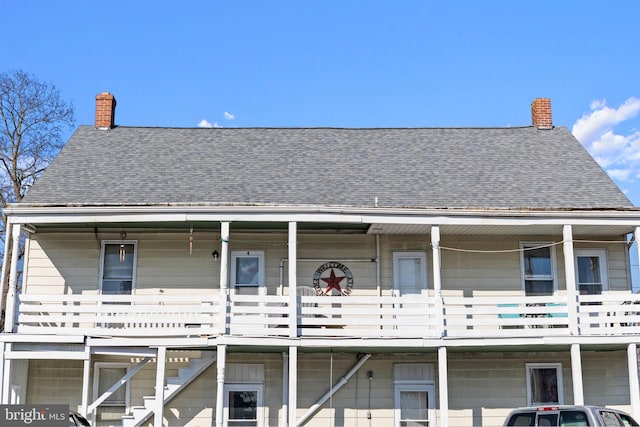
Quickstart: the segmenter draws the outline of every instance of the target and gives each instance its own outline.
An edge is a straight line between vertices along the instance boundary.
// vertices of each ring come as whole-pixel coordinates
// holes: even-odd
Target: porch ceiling
[[[557,235],[562,236],[564,226],[555,224],[537,224],[533,225],[444,225],[440,226],[441,235],[543,235],[548,236]],[[429,235],[431,230],[431,225],[427,224],[378,224],[372,224],[367,233],[370,234],[391,234],[398,235],[407,234],[418,235]],[[573,225],[573,236],[587,236],[610,235],[621,236],[635,231],[631,225]]]
[[[372,224],[352,223],[298,223],[298,233],[309,234],[358,234],[405,235],[430,235],[432,226],[429,224],[394,224],[376,223]],[[194,232],[220,232],[220,222],[191,222],[187,223],[163,222],[132,222],[130,223],[85,223],[63,224],[39,224],[32,229],[43,231],[67,231],[71,228],[80,229],[119,230],[124,229],[168,232],[189,230],[192,226]],[[557,224],[496,225],[469,225],[452,224],[440,226],[441,235],[523,235],[562,236],[564,226]],[[627,224],[615,225],[573,225],[573,233],[574,237],[587,236],[623,236],[634,231],[634,227]],[[287,234],[287,223],[273,222],[233,222],[231,226],[231,232],[280,233]]]

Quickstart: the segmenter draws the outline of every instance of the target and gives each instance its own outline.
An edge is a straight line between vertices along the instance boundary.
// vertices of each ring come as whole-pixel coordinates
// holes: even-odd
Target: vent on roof
[[[553,129],[552,120],[551,103],[549,98],[537,98],[531,103],[532,119],[532,125],[540,129]]]
[[[96,110],[95,127],[99,129],[109,129],[114,127],[115,123],[115,113],[116,101],[114,96],[108,92],[103,92],[100,94],[96,95]]]

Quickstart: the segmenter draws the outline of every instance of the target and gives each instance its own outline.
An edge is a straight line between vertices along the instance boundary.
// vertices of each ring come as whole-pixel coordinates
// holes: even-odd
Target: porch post
[[[165,345],[157,348],[157,357],[156,355],[157,363],[156,372],[155,397],[154,420],[154,427],[163,427],[164,397],[164,385],[166,362],[166,349]]]
[[[580,344],[571,344],[571,358],[572,376],[573,388],[574,400],[573,405],[584,405],[584,399],[583,387],[582,374],[581,358],[580,349]]]
[[[82,391],[81,414],[86,417],[87,417],[89,393],[90,377],[91,358],[91,354],[90,347],[86,345],[85,350],[89,357],[83,361],[83,372]]]
[[[563,249],[565,272],[565,278],[568,304],[567,305],[569,320],[569,330],[571,334],[578,335],[579,333],[578,318],[577,320],[578,311],[577,296],[573,247],[572,226],[570,225],[563,225]]]
[[[216,400],[215,423],[215,427],[223,427],[224,417],[224,382],[225,376],[226,354],[226,345],[222,344],[217,345],[217,359],[216,363],[217,369],[217,387]]]
[[[5,232],[4,251],[3,258],[2,271],[0,279],[0,287],[2,287],[6,280],[8,263],[9,246],[11,241],[11,229],[12,231],[11,217],[7,217],[7,222]],[[4,296],[4,292],[0,290],[0,308],[2,307]],[[1,391],[0,394],[1,397]]]
[[[229,238],[229,222],[221,222],[221,235],[220,239],[221,243],[220,266],[219,314],[219,335],[225,335],[227,331],[226,327],[227,317],[228,287],[229,276],[228,272],[229,256],[229,250],[228,246]]]
[[[431,239],[433,263],[433,277],[435,297],[436,332],[438,338],[444,336],[444,323],[443,302],[441,288],[441,272],[440,241],[440,229],[438,225],[433,225],[431,228]]]
[[[289,426],[297,427],[296,417],[297,409],[297,382],[298,378],[297,369],[297,347],[293,346],[289,346],[289,382],[288,399],[289,421]]]
[[[289,222],[288,231],[288,274],[289,304],[289,336],[293,338],[297,336],[297,317],[298,315],[297,300],[297,222]]]
[[[4,377],[5,357],[5,352],[7,351],[6,347],[6,343],[0,343],[0,404],[5,404],[4,399]]]
[[[638,366],[638,351],[637,344],[633,343],[628,345],[627,349],[628,361],[628,370],[630,393],[630,399],[632,410],[632,414],[635,420],[640,419],[640,387],[638,375],[639,375]]]
[[[282,385],[282,412],[280,422],[282,427],[288,427],[288,401],[289,389],[288,391],[289,383],[289,376],[288,355],[285,351],[282,354],[283,361],[282,368],[283,372]]]
[[[6,358],[3,353],[3,364],[2,393],[2,397],[1,404],[9,404],[11,395],[12,360]],[[13,343],[3,343],[5,353],[12,351]]]
[[[448,363],[447,358],[447,348],[443,346],[438,348],[438,385],[439,391],[440,413],[440,427],[448,427],[448,378],[447,367]]]
[[[21,228],[21,224],[12,224],[12,246],[11,267],[9,273],[9,288],[6,301],[5,322],[4,332],[13,332],[16,300],[16,295],[18,272],[17,273],[18,265],[18,258]]]

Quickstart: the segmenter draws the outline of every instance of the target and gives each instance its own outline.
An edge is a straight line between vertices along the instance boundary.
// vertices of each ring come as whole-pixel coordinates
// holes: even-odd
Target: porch
[[[390,338],[418,339],[553,336],[606,336],[635,334],[640,323],[640,294],[614,292],[597,295],[577,295],[577,303],[573,303],[565,296],[547,296],[541,297],[507,296],[497,293],[469,297],[452,295],[434,296],[346,296],[340,297],[305,295],[295,295],[295,304],[290,296],[266,295],[262,296],[225,294],[197,295],[20,295],[14,332],[19,334],[52,335],[77,335],[105,337],[186,337],[245,336],[249,337]]]

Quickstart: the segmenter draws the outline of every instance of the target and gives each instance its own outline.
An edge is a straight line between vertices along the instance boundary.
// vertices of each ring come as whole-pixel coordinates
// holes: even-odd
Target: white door
[[[231,258],[230,279],[232,292],[245,295],[263,295],[265,286],[265,258],[264,251],[249,250],[245,251],[232,251]]]
[[[599,295],[604,291],[608,290],[608,277],[606,251],[602,249],[577,249],[575,253],[576,283],[579,294],[584,295]]]
[[[426,253],[422,252],[393,252],[394,286],[395,294],[399,296],[410,295],[420,295],[425,293],[427,288],[427,280]]]

